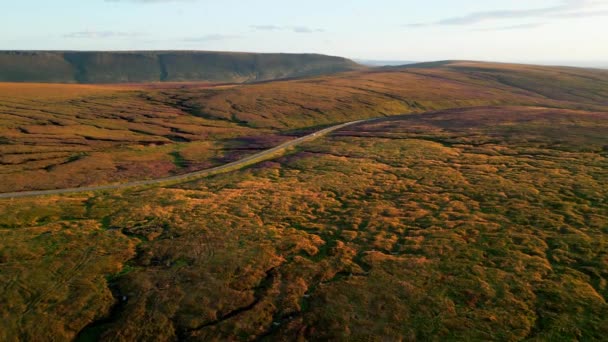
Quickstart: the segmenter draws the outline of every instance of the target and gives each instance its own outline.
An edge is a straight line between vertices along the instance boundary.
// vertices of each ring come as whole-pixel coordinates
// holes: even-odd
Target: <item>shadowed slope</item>
[[[100,52],[23,51],[0,51],[0,81],[11,82],[111,83],[184,81],[201,81],[221,83],[239,83],[326,74],[358,69],[360,65],[344,58],[314,54],[266,54],[222,52],[180,51]]]

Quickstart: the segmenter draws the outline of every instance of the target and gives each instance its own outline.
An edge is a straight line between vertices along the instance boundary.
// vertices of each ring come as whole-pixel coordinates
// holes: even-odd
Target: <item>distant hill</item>
[[[242,83],[327,74],[358,69],[360,65],[348,59],[316,54],[272,54],[250,53],[183,51],[100,52],[47,51],[0,51],[0,81],[7,82],[81,83],[106,83],[203,81],[208,82],[217,82]]]
[[[399,66],[412,64],[419,63],[417,62],[412,61],[394,60],[374,60],[358,59],[354,59],[354,61],[360,64],[367,66],[375,67],[390,66]]]

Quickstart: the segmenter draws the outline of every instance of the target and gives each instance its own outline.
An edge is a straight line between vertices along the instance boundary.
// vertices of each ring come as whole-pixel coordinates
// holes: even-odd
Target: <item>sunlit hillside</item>
[[[402,68],[352,72],[333,76],[235,86],[215,86],[193,83],[96,86],[88,85],[0,84],[0,191],[4,192],[95,185],[162,177],[222,164],[271,146],[316,127],[359,119],[455,108],[495,105],[521,105],[603,111],[608,107],[608,73],[595,70],[465,62],[446,62]]]
[[[217,86],[197,83],[100,85],[0,84],[0,192],[63,188],[151,179],[222,165],[337,123],[373,118],[300,143],[264,161],[187,181],[100,191],[0,199],[0,341],[74,340],[79,341],[251,341],[360,340],[515,341],[604,340],[608,329],[608,71],[455,61],[349,72],[335,75],[243,85]]]

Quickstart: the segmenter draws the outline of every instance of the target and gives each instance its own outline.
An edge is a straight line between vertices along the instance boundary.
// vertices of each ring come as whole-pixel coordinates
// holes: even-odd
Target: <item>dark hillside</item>
[[[269,54],[185,51],[165,52],[87,52],[33,51],[2,51],[0,55],[0,81],[8,82],[117,83],[136,82],[197,81],[242,83],[305,76],[312,76],[351,70],[361,68],[357,63],[344,58],[313,54]]]

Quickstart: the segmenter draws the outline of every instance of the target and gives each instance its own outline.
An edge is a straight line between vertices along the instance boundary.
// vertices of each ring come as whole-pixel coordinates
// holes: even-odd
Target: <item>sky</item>
[[[360,59],[418,61],[456,59],[592,66],[608,67],[608,0],[315,0],[299,1],[277,0],[59,0],[0,0],[0,50],[211,50],[261,52],[320,53]]]

